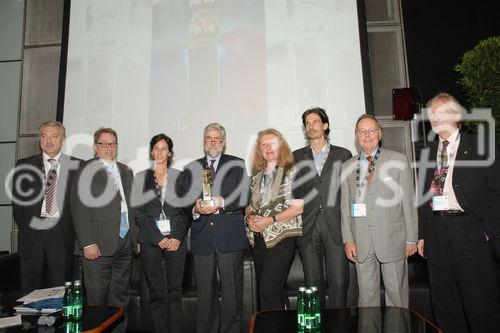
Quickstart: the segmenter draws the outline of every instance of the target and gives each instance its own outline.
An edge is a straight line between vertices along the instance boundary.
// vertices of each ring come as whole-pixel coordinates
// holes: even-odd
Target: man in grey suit
[[[297,240],[303,265],[304,273],[307,286],[317,286],[320,292],[322,305],[324,303],[325,289],[323,261],[326,263],[326,278],[328,282],[329,307],[345,307],[347,303],[347,292],[349,284],[349,265],[344,253],[341,231],[340,200],[341,164],[352,157],[350,150],[330,144],[328,138],[330,130],[329,119],[324,109],[317,107],[306,110],[301,117],[309,145],[293,152],[294,161],[298,171],[294,191],[294,195],[298,198],[305,199],[304,211],[302,215],[303,221],[303,235]]]
[[[355,133],[357,142],[361,148],[361,153],[344,163],[342,173],[343,180],[341,188],[342,235],[347,258],[356,264],[359,289],[358,306],[380,306],[380,275],[382,275],[385,288],[386,306],[408,307],[409,303],[407,263],[406,258],[415,253],[418,236],[418,223],[412,174],[406,157],[399,153],[381,148],[380,143],[382,133],[380,125],[372,115],[362,115],[357,121]]]
[[[130,168],[116,161],[118,141],[116,132],[110,128],[100,128],[94,134],[94,149],[96,153],[96,158],[84,162],[78,173],[77,181],[71,194],[71,208],[74,218],[74,224],[76,235],[75,254],[81,256],[84,276],[84,281],[88,305],[114,305],[126,308],[129,302],[130,280],[133,250],[137,240],[138,229],[135,222],[135,215],[130,203],[133,186],[133,174]]]

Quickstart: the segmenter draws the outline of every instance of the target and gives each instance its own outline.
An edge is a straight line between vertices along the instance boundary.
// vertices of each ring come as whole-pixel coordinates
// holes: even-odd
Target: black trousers
[[[240,333],[241,329],[241,323],[243,295],[243,250],[227,252],[220,252],[215,250],[213,254],[205,255],[194,255],[195,270],[198,299],[197,308],[196,333],[215,333],[219,332],[224,333]],[[220,277],[220,294],[221,300],[219,304],[219,288],[217,278],[217,271]]]
[[[146,244],[141,244],[141,261],[149,291],[149,305],[151,312],[155,332],[171,332],[182,333],[182,327],[183,314],[182,305],[182,285],[184,268],[186,253],[186,243],[182,242],[177,251],[171,252],[162,249],[157,246]],[[163,265],[163,258],[165,258],[165,265]]]
[[[295,252],[296,237],[292,237],[286,238],[270,249],[266,249],[263,237],[258,236],[254,237],[255,243],[253,249],[254,262],[257,279],[257,283],[259,299],[259,310],[281,309],[290,308],[289,301],[284,288],[288,275],[291,263],[293,260]]]
[[[425,246],[429,271],[431,299],[434,315],[438,325],[446,332],[461,333],[473,332],[478,333],[498,332],[500,328],[500,311],[496,270],[491,251],[480,225],[480,221],[470,216],[433,216],[425,240]]]
[[[333,240],[326,225],[327,221],[320,215],[319,215],[314,228],[311,240],[307,245],[299,248],[302,261],[305,279],[308,287],[317,286],[320,293],[321,306],[325,306],[325,292],[324,269],[323,262],[325,262],[326,270],[326,277],[328,285],[329,307],[345,307],[347,304],[347,293],[349,285],[349,264],[344,249],[344,245]]]
[[[67,253],[62,243],[54,241],[50,230],[38,230],[36,234],[30,255],[26,257],[24,256],[20,258],[21,287],[24,294],[36,289],[40,289],[64,285],[64,282],[72,280],[72,276],[74,263],[74,257],[72,253]]]

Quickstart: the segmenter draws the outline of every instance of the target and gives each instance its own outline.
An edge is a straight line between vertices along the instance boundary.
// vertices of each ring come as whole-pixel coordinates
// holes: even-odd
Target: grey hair
[[[207,132],[211,130],[217,130],[221,132],[222,138],[221,138],[224,142],[226,138],[226,131],[224,127],[218,123],[209,123],[204,129],[203,134],[203,138],[205,138]]]
[[[41,123],[39,127],[39,135],[43,127],[55,127],[60,129],[62,134],[62,137],[65,138],[66,136],[66,130],[64,126],[61,122],[57,121],[46,121],[42,123]]]
[[[439,92],[439,93],[429,100],[426,104],[426,108],[430,108],[433,105],[438,102],[441,102],[445,104],[448,109],[456,113],[463,114],[465,113],[465,109],[454,96],[445,92]]]

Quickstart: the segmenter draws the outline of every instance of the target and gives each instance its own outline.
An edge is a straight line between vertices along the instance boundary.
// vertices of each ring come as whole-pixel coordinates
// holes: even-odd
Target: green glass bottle
[[[73,317],[76,322],[81,321],[83,316],[83,291],[82,287],[81,282],[80,280],[76,280],[74,283],[73,304]]]
[[[304,287],[300,287],[297,302],[297,327],[299,332],[303,332],[305,329],[305,296],[306,288]]]
[[[65,290],[63,298],[63,316],[65,321],[71,321],[73,318],[73,296],[72,283],[71,281],[67,281],[66,283],[65,281]]]
[[[304,320],[305,318],[305,330],[307,331],[311,331],[314,329],[315,315],[313,305],[313,299],[312,290],[310,289],[306,289],[305,304],[305,309],[304,314],[305,312]]]
[[[314,301],[314,311],[316,319],[315,322],[317,330],[318,329],[320,328],[321,320],[321,310],[320,297],[319,292],[317,287],[313,286],[312,285],[311,289],[313,293]]]

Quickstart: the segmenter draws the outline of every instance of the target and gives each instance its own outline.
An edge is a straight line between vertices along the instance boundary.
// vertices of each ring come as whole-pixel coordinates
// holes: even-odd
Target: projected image
[[[151,111],[150,126],[153,132],[165,130],[185,145],[197,146],[201,155],[202,128],[210,122],[221,122],[228,130],[228,145],[234,150],[245,151],[251,136],[255,134],[258,127],[267,124],[265,20],[264,1],[223,0],[205,1],[179,1],[160,1],[154,7],[151,61]],[[169,120],[158,124],[156,119]],[[177,156],[183,154],[182,150]]]
[[[354,150],[354,122],[365,109],[356,2],[337,0],[158,0],[153,1],[111,0],[103,1],[81,0],[72,3],[71,9],[64,118],[69,134],[91,135],[99,126],[110,126],[117,130],[120,138],[119,159],[138,169],[148,165],[147,143],[151,136],[162,132],[174,139],[176,155],[174,166],[179,168],[202,155],[202,130],[208,123],[218,122],[227,128],[227,153],[249,159],[257,132],[268,127],[279,129],[294,150],[306,144],[300,116],[307,108],[318,106],[328,110],[332,127],[331,142]],[[80,146],[72,154],[86,159],[94,156],[90,147]]]

